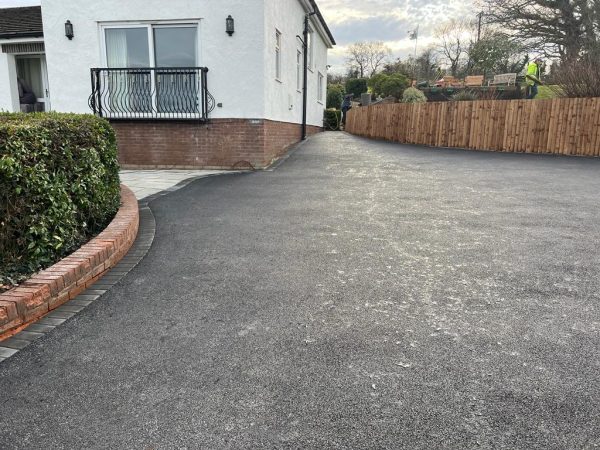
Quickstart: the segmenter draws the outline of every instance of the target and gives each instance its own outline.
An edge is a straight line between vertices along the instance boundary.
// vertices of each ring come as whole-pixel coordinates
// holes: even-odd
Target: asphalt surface
[[[157,237],[147,257],[107,295],[69,321],[0,365],[0,449],[41,449],[299,448],[412,449],[454,448],[569,449],[600,447],[600,160],[421,148],[365,140],[340,133],[325,133],[310,139],[275,171],[201,179],[150,204],[157,221]]]

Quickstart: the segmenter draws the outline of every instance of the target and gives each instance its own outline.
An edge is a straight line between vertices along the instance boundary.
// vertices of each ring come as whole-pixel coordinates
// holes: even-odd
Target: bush
[[[372,94],[376,96],[382,95],[382,86],[383,82],[389,79],[389,75],[381,73],[374,75],[369,79],[367,84],[370,89]]]
[[[455,93],[457,94],[452,95],[451,100],[454,101],[473,101],[478,100],[478,95],[474,92],[470,90],[465,90]]]
[[[427,102],[427,98],[424,93],[420,90],[413,87],[408,87],[410,88],[405,89],[402,96],[402,103],[423,103]]]
[[[347,80],[345,86],[347,94],[353,94],[355,98],[359,99],[362,94],[368,92],[367,79],[365,78],[352,78]]]
[[[562,96],[575,98],[592,97],[600,97],[600,55],[596,54],[583,56],[580,60],[562,64],[553,75],[554,80],[558,86],[553,89],[556,96]]]
[[[381,93],[384,97],[388,97],[392,96],[398,99],[402,98],[404,92],[410,84],[408,79],[404,75],[396,74],[389,77],[381,83]]]
[[[337,131],[340,129],[342,114],[341,110],[335,109],[327,109],[324,113],[324,126],[326,130]]]
[[[329,85],[328,89],[326,101],[326,108],[340,108],[343,100],[344,93],[343,86],[339,85]]]
[[[51,113],[24,114],[0,113],[0,284],[13,284],[36,271],[48,266],[75,249],[105,227],[115,215],[120,203],[120,188],[115,135],[108,122],[95,116]]]

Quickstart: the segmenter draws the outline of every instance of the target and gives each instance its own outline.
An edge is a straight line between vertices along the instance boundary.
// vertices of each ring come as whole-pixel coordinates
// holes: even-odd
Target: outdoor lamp
[[[72,40],[74,36],[73,25],[70,21],[71,20],[67,20],[65,23],[65,36],[70,40]]]
[[[231,36],[233,35],[235,30],[234,27],[234,20],[231,15],[229,15],[226,20],[226,31],[229,36]]]

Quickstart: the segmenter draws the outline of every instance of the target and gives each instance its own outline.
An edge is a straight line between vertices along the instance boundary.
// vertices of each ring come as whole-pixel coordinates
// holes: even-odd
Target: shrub
[[[402,98],[403,93],[407,88],[410,84],[408,79],[404,75],[396,74],[389,77],[381,83],[381,93],[384,97],[388,97],[392,96],[398,99]]]
[[[343,86],[339,85],[329,85],[328,89],[326,101],[326,108],[340,108],[343,100],[344,91]]]
[[[341,110],[335,109],[327,109],[324,113],[324,126],[326,130],[337,131],[340,129],[342,114]]]
[[[478,95],[474,92],[470,90],[464,90],[456,93],[451,96],[451,100],[454,101],[473,101],[478,100]]]
[[[408,87],[410,88],[405,89],[402,96],[402,103],[423,103],[427,102],[427,98],[424,93],[420,90],[413,87]]]
[[[347,94],[353,94],[356,99],[360,98],[361,94],[368,92],[367,79],[365,78],[352,78],[347,80],[345,86]]]
[[[380,73],[375,75],[374,75],[368,80],[367,84],[371,92],[375,96],[382,95],[382,86],[383,82],[384,82],[390,78],[388,74]]]
[[[54,262],[75,249],[106,226],[117,211],[120,201],[120,190],[115,136],[108,122],[90,115],[78,115],[51,113],[23,114],[1,113],[0,118],[0,284],[10,284]]]
[[[553,73],[553,79],[557,85],[553,90],[555,95],[575,98],[590,97],[600,97],[600,54],[582,56],[581,60],[565,63],[556,69],[556,73]]]

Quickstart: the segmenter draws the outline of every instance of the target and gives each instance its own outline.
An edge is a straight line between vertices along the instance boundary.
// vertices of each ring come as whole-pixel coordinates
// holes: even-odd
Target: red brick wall
[[[215,119],[206,124],[195,122],[142,122],[136,121],[126,122],[116,121],[112,123],[116,132],[119,149],[119,161],[123,167],[154,168],[223,168],[248,167],[248,163],[257,168],[265,167],[275,158],[284,153],[287,148],[300,140],[301,126],[296,124],[257,119]],[[321,128],[309,126],[307,132],[311,134],[321,131]]]

